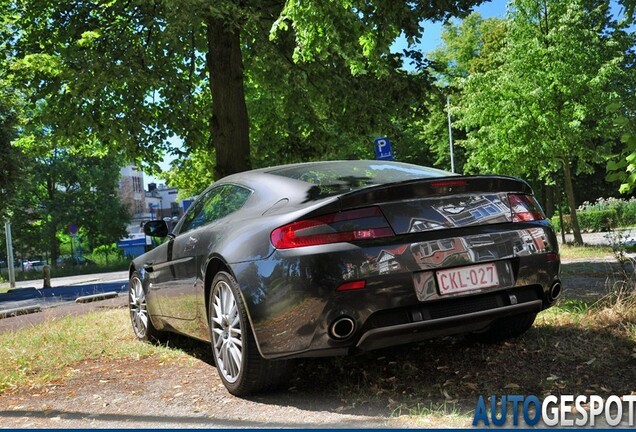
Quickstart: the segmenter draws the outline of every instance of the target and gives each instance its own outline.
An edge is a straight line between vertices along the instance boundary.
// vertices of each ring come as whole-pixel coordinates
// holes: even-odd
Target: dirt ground
[[[498,348],[481,350],[481,359],[471,359],[479,351],[452,341],[438,341],[426,346],[386,350],[345,361],[333,377],[324,377],[324,371],[333,371],[338,361],[313,359],[300,362],[288,385],[279,391],[243,399],[232,396],[226,391],[217,375],[207,346],[184,344],[193,356],[164,362],[154,358],[137,361],[109,361],[87,362],[77,365],[71,377],[42,389],[22,389],[0,395],[0,418],[2,428],[178,428],[280,427],[325,428],[460,427],[471,427],[471,412],[478,394],[488,394],[494,387],[501,391],[528,395],[533,389],[515,388],[514,379],[498,376],[508,373],[514,376],[516,364],[524,360],[531,364],[533,356],[552,357],[560,353],[549,345],[558,346],[561,340],[586,338],[567,329],[543,342],[547,348],[536,349],[520,344],[510,343]],[[564,297],[594,299],[605,294],[609,282],[617,277],[617,267],[609,260],[579,260],[563,262]],[[414,376],[431,389],[430,400],[454,402],[455,396],[449,389],[463,386],[463,394],[468,403],[456,412],[452,409],[442,415],[410,416],[399,410],[401,400],[413,400],[407,392]],[[0,320],[0,333],[56,317],[97,308],[126,308],[125,296],[105,302],[53,308],[42,313]],[[546,376],[549,382],[554,377],[554,385],[563,385],[563,393],[586,390],[586,385],[578,375],[579,366],[586,367],[582,359],[571,359],[567,360],[555,371],[535,371],[538,377]],[[622,371],[612,380],[604,381],[613,391],[629,391],[634,381],[634,361],[625,360]],[[375,368],[382,367],[385,382],[380,386],[365,381],[364,367]],[[492,357],[497,350],[510,358],[511,370],[491,370]],[[484,365],[474,376],[462,372],[462,366],[472,361]],[[353,383],[347,392],[328,387],[331,379]],[[397,394],[387,393],[387,388],[400,389]],[[401,364],[402,352],[410,361]],[[571,385],[567,375],[571,369],[573,374]],[[422,397],[422,405],[427,406],[427,397]],[[593,379],[603,376],[600,371]]]
[[[396,421],[379,416],[338,412],[342,401],[311,400],[292,392],[281,392],[245,399],[239,399],[227,393],[211,365],[202,360],[187,361],[183,364],[163,364],[154,358],[140,363],[121,362],[80,364],[74,377],[35,393],[29,391],[11,395],[0,396],[2,427],[57,428],[171,428],[314,427],[340,428],[400,426]]]

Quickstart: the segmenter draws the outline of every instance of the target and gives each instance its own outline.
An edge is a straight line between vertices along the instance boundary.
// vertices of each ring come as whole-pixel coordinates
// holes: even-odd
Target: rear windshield
[[[309,183],[317,187],[316,194],[321,197],[357,190],[368,186],[402,182],[417,179],[450,176],[452,173],[432,168],[409,164],[395,162],[375,161],[338,161],[336,162],[323,162],[304,164],[274,169],[270,173]]]

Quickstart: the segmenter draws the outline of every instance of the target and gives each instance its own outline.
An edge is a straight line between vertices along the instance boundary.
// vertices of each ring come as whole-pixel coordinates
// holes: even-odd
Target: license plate
[[[454,294],[469,291],[486,288],[494,287],[499,285],[499,280],[495,263],[491,263],[437,271],[436,274],[440,295]]]

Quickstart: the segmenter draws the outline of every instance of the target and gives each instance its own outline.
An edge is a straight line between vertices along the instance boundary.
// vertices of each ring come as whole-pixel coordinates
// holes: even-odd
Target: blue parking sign
[[[375,150],[376,160],[387,160],[391,161],[394,160],[394,157],[392,149],[391,144],[388,138],[384,137],[374,139],[375,146]]]

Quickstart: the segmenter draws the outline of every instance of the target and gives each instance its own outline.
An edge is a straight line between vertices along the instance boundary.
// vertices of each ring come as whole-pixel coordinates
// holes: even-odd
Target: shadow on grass
[[[453,414],[471,417],[479,395],[518,394],[522,395],[575,394],[623,395],[636,391],[636,347],[633,341],[615,328],[587,328],[584,322],[577,325],[546,325],[540,322],[522,337],[496,345],[471,344],[466,338],[444,338],[345,357],[297,360],[290,381],[278,391],[253,396],[248,399],[261,403],[296,407],[301,409],[387,417],[393,414]],[[213,366],[214,362],[208,345],[183,338],[174,338],[169,342],[175,347],[181,349]]]

